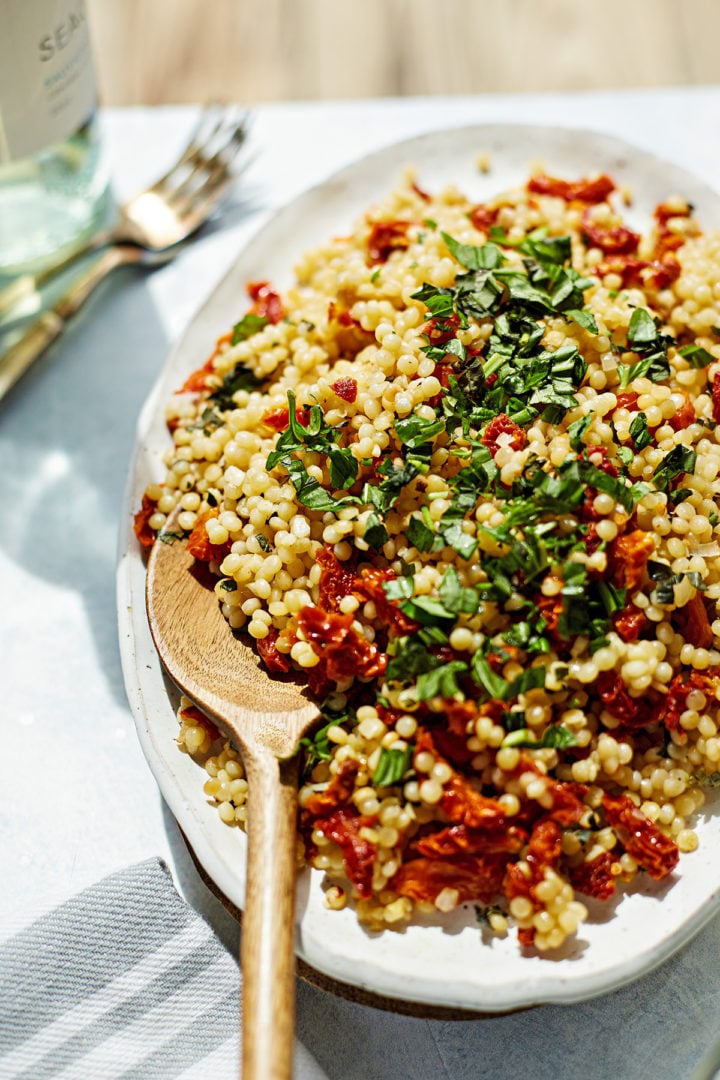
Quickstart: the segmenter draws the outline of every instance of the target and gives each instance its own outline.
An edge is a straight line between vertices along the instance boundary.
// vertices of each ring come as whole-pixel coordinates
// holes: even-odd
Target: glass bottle
[[[107,180],[97,124],[97,96],[84,0],[0,0],[0,275],[37,270],[70,254],[98,225],[106,210]]]

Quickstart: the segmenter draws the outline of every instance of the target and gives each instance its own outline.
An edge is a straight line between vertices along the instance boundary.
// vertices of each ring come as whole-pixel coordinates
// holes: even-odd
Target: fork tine
[[[248,114],[242,114],[239,120],[235,118],[235,109],[224,106],[215,101],[206,106],[200,114],[187,144],[177,160],[164,175],[157,179],[150,190],[160,193],[169,184],[173,182],[187,170],[202,164],[211,155],[221,154],[234,140],[240,139],[240,146],[246,137],[248,126]],[[226,139],[217,150],[213,149],[218,139]],[[227,133],[227,126],[231,124],[229,137]]]
[[[217,201],[228,186],[238,180],[247,169],[255,158],[247,158],[240,167],[231,170],[223,166],[218,166],[204,178],[202,182],[191,190],[176,191],[172,198],[165,196],[166,200],[178,217],[187,225],[187,220],[195,217],[197,209],[211,206],[213,202]]]
[[[177,172],[181,171],[185,165],[191,162],[198,151],[200,145],[204,144],[219,128],[222,123],[223,117],[213,120],[221,106],[216,102],[211,102],[203,108],[198,117],[186,145],[178,158],[165,174],[157,179],[150,190],[157,190],[163,185]],[[210,126],[210,134],[205,130]]]
[[[202,198],[189,200],[185,208],[180,213],[183,224],[188,233],[194,232],[196,228],[206,221],[232,181],[232,177],[227,175],[219,180]]]
[[[191,167],[180,180],[180,169],[165,178],[162,186],[164,199],[173,205],[185,197],[193,198],[197,194],[202,192],[206,184],[214,182],[216,177],[230,172],[230,168],[247,138],[247,122],[244,120],[234,125],[228,136],[226,132],[224,141],[211,156],[205,158],[199,150]]]

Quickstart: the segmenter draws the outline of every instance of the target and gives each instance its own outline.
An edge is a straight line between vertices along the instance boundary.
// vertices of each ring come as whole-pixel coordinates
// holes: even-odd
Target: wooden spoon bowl
[[[243,1080],[290,1080],[294,1034],[294,922],[297,797],[297,763],[292,757],[298,742],[319,717],[318,707],[291,676],[272,677],[262,668],[255,652],[234,636],[224,618],[211,584],[216,580],[188,553],[182,540],[167,543],[156,541],[149,557],[146,586],[146,604],[152,638],[165,669],[174,682],[230,738],[241,753],[248,783],[248,849],[241,954],[243,977],[242,1072]]]

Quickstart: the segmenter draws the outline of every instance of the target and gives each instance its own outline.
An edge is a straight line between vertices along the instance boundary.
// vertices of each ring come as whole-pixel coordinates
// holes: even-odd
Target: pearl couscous
[[[135,523],[141,543],[173,539],[164,527],[171,511],[193,554],[217,573],[216,595],[231,629],[249,635],[269,672],[300,671],[321,704],[322,724],[300,747],[299,831],[305,861],[326,873],[328,907],[352,905],[370,928],[402,927],[415,911],[445,913],[470,902],[498,934],[515,926],[521,946],[546,951],[559,947],[588,916],[582,897],[605,899],[640,875],[664,880],[698,843],[692,825],[706,786],[719,779],[720,597],[720,237],[705,235],[681,196],[659,205],[644,236],[627,228],[621,195],[607,176],[569,182],[537,173],[523,186],[478,206],[452,187],[430,196],[411,177],[344,235],[305,255],[282,297],[265,281],[248,285],[252,305],[166,406],[170,433],[164,482],[148,488]],[[228,825],[245,823],[247,786],[240,757],[190,702],[182,700],[179,744],[205,765],[205,792]]]

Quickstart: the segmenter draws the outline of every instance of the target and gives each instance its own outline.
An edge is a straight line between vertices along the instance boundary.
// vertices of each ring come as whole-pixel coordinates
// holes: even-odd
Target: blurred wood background
[[[102,102],[107,105],[178,103],[217,98],[239,102],[407,95],[586,90],[716,83],[719,77],[720,0],[87,0]]]

